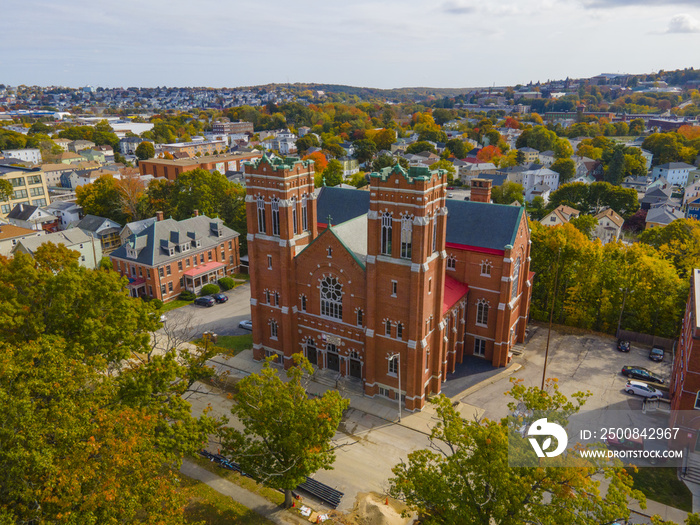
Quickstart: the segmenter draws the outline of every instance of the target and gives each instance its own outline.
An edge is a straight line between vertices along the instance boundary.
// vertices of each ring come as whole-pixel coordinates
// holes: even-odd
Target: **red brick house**
[[[205,284],[214,282],[223,277],[238,272],[240,261],[238,233],[222,224],[221,219],[198,215],[181,221],[170,219],[164,220],[162,212],[158,212],[156,221],[139,233],[129,237],[126,243],[110,254],[114,270],[129,278],[129,287],[132,297],[150,297],[167,301],[177,298],[182,291],[187,290],[198,293]]]
[[[422,408],[429,394],[440,392],[442,382],[468,354],[488,359],[495,366],[504,366],[512,359],[511,347],[524,339],[531,292],[529,266],[529,231],[523,208],[490,204],[490,181],[473,180],[472,202],[446,200],[447,173],[417,166],[404,171],[399,165],[371,174],[370,191],[325,187],[316,196],[312,162],[263,158],[245,165],[254,352],[256,360],[275,354],[285,367],[291,366],[291,355],[302,351],[315,366],[361,385],[366,395],[398,396],[400,361],[401,393],[409,410]]]

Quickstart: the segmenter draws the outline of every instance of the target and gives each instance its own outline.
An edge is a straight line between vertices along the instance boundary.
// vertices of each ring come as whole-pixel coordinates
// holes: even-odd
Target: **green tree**
[[[545,207],[545,203],[544,199],[540,196],[535,196],[532,200],[532,202],[527,206],[527,210],[533,220],[540,220],[546,215],[547,211]]]
[[[573,149],[569,141],[563,138],[559,138],[555,143],[554,147],[555,157],[557,159],[566,159],[570,158],[573,154]]]
[[[85,213],[111,219],[121,224],[125,224],[127,217],[122,208],[122,202],[118,182],[110,175],[102,175],[91,184],[79,186],[76,189],[77,202],[83,209]]]
[[[463,141],[459,139],[449,139],[446,144],[446,148],[451,152],[453,156],[459,159],[464,159],[467,154],[467,150]]]
[[[7,405],[0,417],[0,515],[12,522],[127,523],[182,522],[182,500],[178,495],[178,466],[184,454],[193,454],[219,423],[205,416],[199,419],[191,417],[190,407],[183,397],[197,381],[214,373],[206,364],[213,349],[183,350],[163,340],[158,352],[154,352],[152,333],[160,327],[151,304],[129,297],[125,280],[114,271],[90,270],[78,265],[78,253],[49,243],[36,250],[34,258],[20,253],[10,260],[0,260],[0,327],[0,400]]]
[[[552,165],[550,168],[551,169],[559,174],[559,183],[564,184],[574,178],[576,174],[576,164],[572,159],[568,158],[558,158]]]
[[[640,242],[644,243],[656,249],[661,256],[672,264],[683,279],[688,279],[694,268],[700,267],[700,223],[692,219],[677,219],[664,228],[651,228],[644,231],[639,238]]]
[[[580,216],[573,218],[569,221],[572,225],[584,234],[588,239],[592,238],[594,231],[598,223],[598,221],[594,216],[590,215],[580,215]]]
[[[430,435],[431,448],[409,453],[407,461],[394,466],[390,492],[407,503],[411,509],[419,512],[426,524],[455,523],[514,525],[524,523],[535,523],[546,525],[564,523],[590,524],[611,523],[618,519],[626,519],[630,513],[627,507],[628,498],[644,501],[644,495],[632,489],[632,480],[623,468],[609,467],[604,460],[576,460],[571,453],[565,456],[571,466],[560,467],[514,468],[509,467],[509,428],[507,419],[500,422],[464,420],[446,397],[440,396],[432,401],[436,405],[438,420]],[[530,410],[557,410],[564,416],[578,411],[587,394],[573,394],[574,401],[567,400],[556,388],[556,382],[549,381],[549,392],[533,387],[527,389],[516,384],[510,394]],[[598,489],[603,476],[610,483],[604,497]]]
[[[374,141],[367,139],[362,139],[354,142],[355,154],[356,158],[360,163],[364,163],[370,161],[374,156],[378,152]]]
[[[139,144],[134,152],[139,160],[146,160],[155,157],[155,149],[152,143],[148,141],[144,141]]]
[[[414,154],[421,153],[427,151],[434,153],[438,153],[437,152],[434,146],[428,142],[424,141],[418,141],[406,147],[406,154]]]
[[[337,160],[333,159],[328,164],[323,172],[322,176],[325,181],[325,186],[337,186],[343,182],[343,167],[341,163]]]
[[[296,143],[297,151],[300,156],[304,156],[308,150],[312,147],[319,147],[320,145],[318,138],[313,134],[310,133],[306,135],[297,139]]]
[[[614,185],[619,185],[623,180],[625,173],[625,160],[622,148],[616,148],[612,156],[612,158],[604,173],[604,180]]]
[[[0,179],[0,201],[8,201],[13,194],[14,190],[12,183],[5,179]]]
[[[330,390],[320,397],[309,398],[302,382],[304,372],[312,373],[312,367],[303,356],[297,353],[294,357],[294,365],[287,371],[288,381],[282,381],[268,359],[260,373],[250,375],[239,382],[237,392],[233,396],[234,405],[230,412],[244,427],[244,431],[229,427],[221,429],[223,452],[239,463],[244,471],[261,483],[285,491],[285,508],[292,505],[292,491],[310,475],[320,469],[330,469],[336,457],[331,446],[331,440],[336,432],[344,411],[350,403],[342,399],[337,391]]]
[[[639,118],[640,119],[635,119],[630,122],[628,133],[631,135],[640,135],[644,132],[646,127],[643,119]]]
[[[429,170],[439,170],[439,169],[447,171],[447,177],[448,183],[452,183],[454,180],[456,174],[456,170],[453,164],[446,160],[442,159],[429,166]]]
[[[510,204],[516,201],[523,205],[524,201],[524,189],[522,185],[510,181],[506,181],[500,186],[493,187],[491,195],[493,202],[499,204]]]
[[[372,164],[372,171],[377,172],[386,167],[390,167],[396,164],[397,162],[394,158],[388,155],[381,155],[374,160]],[[398,161],[403,168],[408,169],[409,165],[408,161],[402,157],[398,157]]]

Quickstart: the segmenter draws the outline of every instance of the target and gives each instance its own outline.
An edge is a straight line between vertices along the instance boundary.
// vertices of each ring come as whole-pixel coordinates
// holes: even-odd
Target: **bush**
[[[216,293],[218,293],[220,290],[219,286],[215,284],[207,284],[202,287],[200,294],[202,296],[210,295]]]
[[[156,310],[160,310],[163,306],[163,301],[159,299],[155,298],[151,301]]]
[[[186,290],[180,293],[179,299],[185,301],[191,301],[195,299],[196,297],[195,293],[192,292],[192,291]]]
[[[235,287],[235,282],[233,278],[229,277],[224,277],[220,279],[219,279],[218,283],[222,290],[226,291],[231,289]]]

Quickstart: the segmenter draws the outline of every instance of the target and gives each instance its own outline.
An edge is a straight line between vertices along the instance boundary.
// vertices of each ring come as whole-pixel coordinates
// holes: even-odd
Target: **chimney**
[[[491,203],[491,193],[492,181],[488,179],[483,179],[475,178],[471,180],[471,195],[470,199],[472,202],[476,202]]]
[[[198,217],[199,215],[199,211],[200,210],[196,209],[194,211],[194,217]]]
[[[164,215],[162,211],[156,211],[156,221],[158,222],[163,221],[164,217]]]

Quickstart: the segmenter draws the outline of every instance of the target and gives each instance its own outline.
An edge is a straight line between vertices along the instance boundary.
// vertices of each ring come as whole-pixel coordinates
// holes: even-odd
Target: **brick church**
[[[266,155],[245,165],[248,244],[250,265],[254,355],[257,360],[274,354],[288,368],[294,353],[302,352],[314,366],[361,386],[366,394],[398,399],[400,374],[401,394],[408,410],[422,409],[429,395],[440,392],[442,384],[467,355],[481,357],[499,368],[510,363],[513,345],[524,340],[531,293],[530,235],[523,207],[490,204],[491,180],[472,180],[471,202],[446,199],[447,173],[422,167],[404,169],[396,165],[371,174],[369,191],[327,187],[315,192],[313,162],[290,159],[270,159]]]

